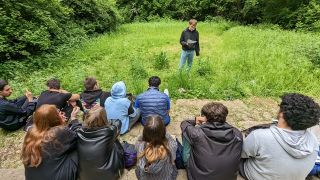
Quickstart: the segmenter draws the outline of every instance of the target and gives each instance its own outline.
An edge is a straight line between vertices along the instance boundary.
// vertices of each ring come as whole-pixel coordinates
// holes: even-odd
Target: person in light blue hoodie
[[[124,134],[127,133],[138,120],[140,116],[140,113],[138,109],[134,109],[133,106],[133,102],[130,101],[126,96],[126,87],[124,81],[120,81],[115,83],[112,87],[111,92],[111,97],[108,97],[105,102],[105,109],[107,113],[107,119],[110,121],[118,119],[122,122],[122,126],[121,129],[120,134]]]

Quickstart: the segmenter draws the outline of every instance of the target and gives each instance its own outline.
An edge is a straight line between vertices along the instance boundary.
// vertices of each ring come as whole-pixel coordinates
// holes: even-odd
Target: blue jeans
[[[189,51],[182,50],[180,61],[179,67],[180,71],[184,66],[187,60],[187,72],[189,72],[191,68],[193,62],[194,54],[195,53],[194,50],[187,50]]]

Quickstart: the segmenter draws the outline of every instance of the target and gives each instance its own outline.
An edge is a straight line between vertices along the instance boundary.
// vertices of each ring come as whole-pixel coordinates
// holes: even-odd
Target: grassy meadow
[[[168,88],[172,98],[190,98],[233,99],[244,98],[252,96],[267,97],[277,97],[285,92],[300,92],[315,97],[320,97],[320,35],[300,32],[285,31],[273,26],[241,26],[234,23],[224,22],[200,22],[197,28],[200,34],[201,55],[195,58],[191,73],[188,77],[184,72],[179,73],[178,68],[181,50],[179,40],[182,30],[187,27],[187,22],[165,21],[158,22],[136,23],[121,25],[116,32],[104,35],[85,41],[78,47],[69,49],[64,55],[42,60],[52,62],[48,67],[34,71],[27,72],[12,69],[16,74],[14,78],[8,80],[15,91],[13,96],[18,96],[27,88],[37,95],[44,89],[46,80],[53,77],[60,78],[63,88],[69,91],[80,93],[83,88],[82,81],[87,76],[95,76],[99,81],[100,86],[105,90],[109,90],[116,81],[124,80],[127,85],[128,91],[137,94],[143,92],[147,87],[147,78],[153,75],[159,75],[162,80],[161,89]]]

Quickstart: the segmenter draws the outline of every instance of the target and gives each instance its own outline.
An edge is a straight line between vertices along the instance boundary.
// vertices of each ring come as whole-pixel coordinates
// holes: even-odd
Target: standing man
[[[190,70],[192,65],[194,56],[194,52],[196,52],[196,56],[199,56],[200,54],[199,38],[199,34],[197,30],[196,31],[197,21],[198,20],[192,19],[190,20],[189,21],[189,25],[182,33],[180,39],[180,43],[182,46],[182,51],[180,61],[179,70],[182,70],[187,60],[187,72],[189,73]]]

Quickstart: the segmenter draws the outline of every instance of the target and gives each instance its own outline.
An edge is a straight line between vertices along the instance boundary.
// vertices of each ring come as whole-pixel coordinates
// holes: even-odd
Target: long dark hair
[[[145,126],[144,127],[142,140],[146,142],[147,144],[145,147],[144,151],[138,156],[139,159],[143,157],[144,156],[149,164],[161,159],[165,159],[169,154],[170,159],[171,158],[171,154],[168,148],[168,143],[166,137],[166,130],[165,125],[161,116],[156,115],[152,115],[147,117]]]

